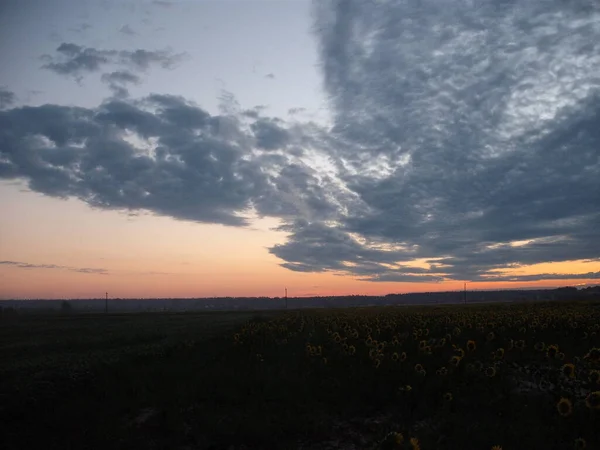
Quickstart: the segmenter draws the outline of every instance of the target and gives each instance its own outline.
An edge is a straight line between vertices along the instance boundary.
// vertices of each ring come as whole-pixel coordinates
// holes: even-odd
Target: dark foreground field
[[[390,307],[258,313],[75,315],[21,315],[0,321],[0,449],[13,449],[344,449],[420,448],[424,449],[543,449],[600,448],[600,305],[589,302],[526,304],[430,307]]]

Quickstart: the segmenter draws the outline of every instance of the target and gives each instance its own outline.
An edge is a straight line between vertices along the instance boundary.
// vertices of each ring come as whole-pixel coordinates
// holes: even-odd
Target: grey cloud
[[[581,259],[599,260],[600,251],[600,215],[597,209],[600,199],[600,166],[596,150],[600,144],[600,134],[597,130],[600,57],[600,32],[593,25],[600,17],[599,7],[591,7],[586,10],[559,2],[518,4],[487,1],[475,9],[463,0],[450,9],[432,0],[417,4],[357,1],[315,2],[315,33],[319,43],[325,85],[333,107],[334,128],[315,142],[334,161],[340,182],[352,193],[353,204],[337,202],[346,212],[329,226],[337,232],[411,249],[398,254],[432,259],[431,276],[452,279],[478,279],[494,273],[489,271],[542,262]],[[360,275],[365,269],[355,264],[364,244],[341,247],[325,238],[317,248],[300,231],[292,229],[289,242],[273,250],[294,270],[339,270],[339,260],[354,262],[344,272]],[[383,266],[367,278],[406,280],[404,271],[390,271]],[[509,242],[529,240],[528,244],[512,247]],[[314,256],[328,254],[323,264]]]
[[[3,109],[7,108],[11,106],[15,103],[16,99],[16,95],[11,91],[10,91],[4,87],[0,87],[0,110]]]
[[[88,29],[92,28],[92,25],[85,22],[74,28],[69,29],[77,33],[85,33]]]
[[[136,85],[141,84],[141,78],[138,76],[128,71],[115,71],[110,73],[106,73],[101,76],[101,80],[112,90],[115,97],[122,98],[127,97],[129,93],[126,86],[131,84]]]
[[[153,2],[152,3],[157,6],[165,8],[169,8],[175,5],[174,4],[174,3],[169,1],[159,0],[153,0]]]
[[[184,53],[175,54],[168,50],[164,50],[150,51],[142,49],[140,49],[133,51],[120,51],[120,57],[122,62],[128,64],[133,67],[140,70],[145,70],[155,63],[165,69],[172,69],[180,62],[186,59],[188,55]]]
[[[283,147],[288,143],[290,139],[288,130],[287,130],[279,125],[277,120],[262,118],[252,124],[251,127],[255,135],[259,147],[268,150],[274,150]]]
[[[275,77],[276,76],[272,73],[269,73],[265,75],[265,78],[274,79]]]
[[[155,50],[151,51],[143,49],[118,51],[114,50],[105,50],[82,46],[72,43],[63,43],[56,49],[57,55],[43,55],[42,59],[47,62],[41,67],[61,75],[75,77],[79,82],[85,73],[92,73],[97,72],[107,65],[123,65],[133,70],[144,71],[154,65],[167,69],[173,69],[179,63],[185,60],[189,56],[184,53],[176,54],[169,50]]]
[[[47,55],[45,57],[49,62],[42,67],[61,75],[73,76],[80,79],[84,72],[95,72],[101,69],[101,67],[111,62],[114,57],[116,56],[117,52],[113,50],[99,50],[92,48],[85,48],[72,43],[63,43],[55,50],[60,54],[58,58]]]
[[[53,269],[64,270],[81,273],[94,274],[105,275],[109,273],[106,269],[98,268],[80,268],[60,265],[50,264],[37,264],[27,263],[15,261],[8,261],[0,261],[0,265],[4,265],[24,269]]]
[[[253,136],[244,130],[240,121],[234,116],[213,116],[181,97],[155,94],[139,100],[109,99],[95,108],[81,108],[53,105],[16,108],[0,112],[0,178],[28,180],[30,189],[52,196],[77,198],[96,208],[136,211],[142,210],[183,220],[238,226],[248,224],[247,214],[253,207],[258,215],[269,215],[272,209],[289,214],[305,212],[323,217],[335,212],[321,192],[314,172],[297,165],[287,158],[251,157],[254,143]],[[125,138],[136,135],[145,146],[136,148]]]
[[[119,30],[119,32],[125,35],[130,36],[134,36],[138,34],[127,24],[125,25],[123,25]]]

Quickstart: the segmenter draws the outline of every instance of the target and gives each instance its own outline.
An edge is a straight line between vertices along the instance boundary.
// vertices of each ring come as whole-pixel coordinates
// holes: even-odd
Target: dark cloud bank
[[[419,281],[466,280],[526,281],[575,277],[558,274],[510,276],[502,272],[525,264],[582,259],[600,259],[600,10],[593,2],[541,2],[483,1],[475,8],[467,1],[456,1],[450,9],[444,2],[367,2],[359,1],[316,2],[314,15],[325,88],[329,96],[335,124],[331,129],[264,116],[259,108],[242,112],[233,102],[224,114],[215,116],[183,98],[156,94],[137,100],[111,98],[92,109],[53,105],[0,110],[0,178],[28,180],[31,189],[55,197],[75,197],[97,208],[148,211],[184,220],[244,227],[253,215],[279,217],[290,239],[270,249],[289,270],[308,272],[334,271],[373,281]],[[47,62],[47,69],[68,75],[97,70],[115,59],[135,71],[155,63],[167,67],[170,60],[150,57],[151,52],[105,52],[64,43],[59,50],[66,58]],[[117,86],[140,82],[134,72],[121,70],[103,75],[106,84]],[[427,261],[428,269],[410,263],[416,258]],[[596,271],[575,278],[600,278]]]

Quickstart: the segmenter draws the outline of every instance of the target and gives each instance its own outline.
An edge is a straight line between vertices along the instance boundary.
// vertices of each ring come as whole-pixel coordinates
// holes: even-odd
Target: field
[[[461,305],[433,307],[386,307],[256,313],[161,313],[106,315],[21,315],[0,321],[0,449],[17,449],[357,449],[600,449],[600,302],[553,302],[534,304]]]

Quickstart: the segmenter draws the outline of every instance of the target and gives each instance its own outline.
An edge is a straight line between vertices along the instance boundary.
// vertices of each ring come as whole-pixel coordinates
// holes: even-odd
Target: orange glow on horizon
[[[438,283],[367,282],[346,274],[293,272],[280,266],[281,260],[269,253],[268,248],[286,240],[286,233],[272,231],[279,221],[272,219],[257,220],[251,228],[237,228],[177,221],[169,218],[146,215],[132,217],[119,212],[95,210],[76,200],[59,200],[28,192],[19,192],[17,196],[10,196],[18,187],[0,184],[4,197],[10,199],[0,220],[0,261],[10,261],[36,265],[55,265],[61,268],[20,268],[10,264],[0,264],[0,298],[101,298],[106,291],[114,298],[265,296],[283,296],[286,287],[290,296],[381,295],[392,293],[463,290],[463,281],[449,281]],[[600,262],[571,261],[540,264],[503,271],[503,275],[524,275],[546,273],[584,273],[600,271]],[[519,282],[468,282],[468,289],[546,288],[598,283],[597,279],[565,279]],[[106,270],[107,274],[77,272],[82,268]],[[424,260],[415,260],[409,266],[428,267]]]

